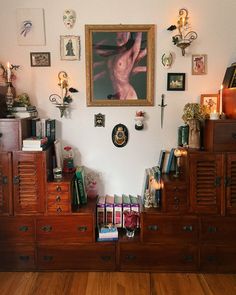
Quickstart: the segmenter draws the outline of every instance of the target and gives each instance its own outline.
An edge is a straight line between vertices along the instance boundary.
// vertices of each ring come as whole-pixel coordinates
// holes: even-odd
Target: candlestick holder
[[[11,82],[7,82],[8,86],[7,87],[7,92],[5,97],[6,97],[7,113],[7,117],[12,117],[12,110],[14,101],[14,97],[12,91],[12,86]]]

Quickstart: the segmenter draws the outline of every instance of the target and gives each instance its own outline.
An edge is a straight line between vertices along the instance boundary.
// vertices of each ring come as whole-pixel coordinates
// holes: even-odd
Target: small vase
[[[201,130],[200,121],[196,119],[192,119],[188,121],[189,129],[189,143],[188,141],[189,148],[198,149],[200,149],[201,143]]]
[[[135,233],[135,228],[127,228],[126,226],[126,236],[129,238],[133,238]]]
[[[137,228],[137,225],[139,217],[139,213],[134,211],[124,211],[124,219],[125,217],[124,223],[126,231],[126,236],[129,238],[133,238],[135,233],[135,229]]]

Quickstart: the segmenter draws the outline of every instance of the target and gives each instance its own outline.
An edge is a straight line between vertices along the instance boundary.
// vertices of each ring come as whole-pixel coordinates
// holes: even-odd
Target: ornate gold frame
[[[87,106],[154,106],[154,62],[155,60],[154,55],[155,25],[85,25],[86,51],[86,75],[87,97]],[[132,75],[132,83],[137,86],[132,88],[139,91],[145,97],[137,96],[139,98],[133,99],[126,98],[126,99],[119,98],[107,91],[109,87],[105,88],[105,85],[112,85],[111,80],[111,76],[108,70],[108,58],[114,58],[122,54],[127,50],[128,51],[127,47],[123,47],[122,51],[116,52],[121,49],[117,44],[118,40],[114,38],[114,34],[121,33],[126,33],[124,32],[131,33],[133,37],[132,42],[136,42],[137,38],[137,33],[141,32],[141,44],[138,51],[141,58],[138,61],[135,65],[144,64],[142,72],[136,75]],[[107,77],[104,83],[104,78],[98,81],[94,78],[95,68],[99,61],[104,64],[103,71]],[[141,52],[141,51],[147,53],[141,57]],[[98,92],[101,97],[95,97]],[[100,94],[104,92],[107,96]],[[135,68],[133,64],[132,70]],[[98,52],[103,53],[99,55]],[[99,43],[99,38],[101,38]]]

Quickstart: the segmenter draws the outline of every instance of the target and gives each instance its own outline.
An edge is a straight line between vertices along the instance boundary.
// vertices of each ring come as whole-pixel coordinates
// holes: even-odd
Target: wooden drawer
[[[62,202],[58,203],[54,202],[48,202],[47,210],[48,214],[58,215],[67,214],[71,212],[71,204],[67,202]]]
[[[226,243],[228,242],[236,244],[236,218],[234,217],[202,217],[201,219],[200,234],[200,240],[203,242],[209,242]]]
[[[83,214],[74,216],[47,217],[37,218],[36,225],[36,238],[38,242],[42,242],[65,243],[92,242],[94,240],[93,219],[92,214]]]
[[[1,217],[0,220],[0,242],[22,242],[26,243],[29,242],[34,242],[35,238],[35,226],[33,218],[27,217]]]
[[[116,267],[116,257],[115,244],[105,243],[100,244],[87,244],[59,246],[57,245],[49,245],[39,246],[37,252],[38,269],[51,270],[89,270],[87,271],[95,270],[114,271]]]
[[[6,246],[1,245],[0,248],[0,269],[3,270],[31,270],[35,269],[35,250],[33,245],[4,245]]]
[[[234,246],[224,245],[202,245],[200,249],[200,267],[201,271],[216,272],[235,272],[236,270],[236,247]]]
[[[186,212],[188,208],[187,195],[187,190],[186,186],[175,186],[171,187],[167,187],[164,192],[164,197],[166,200],[166,210],[167,212],[176,213],[181,213]]]
[[[181,242],[197,242],[198,238],[198,221],[197,217],[191,216],[186,217],[174,216],[161,216],[157,214],[142,213],[142,238],[143,242],[168,242],[172,243]]]
[[[64,182],[48,182],[48,192],[53,193],[68,192],[70,189],[70,182],[66,182],[62,181]]]
[[[124,243],[120,245],[120,270],[124,271],[128,270],[151,271],[193,271],[197,270],[198,266],[198,255],[197,246],[193,245],[182,245],[154,244],[142,244]]]
[[[236,120],[232,120],[226,119],[228,120],[206,120],[205,124],[204,133],[204,144],[205,150],[209,151],[222,152],[231,151],[235,151],[236,149]]]

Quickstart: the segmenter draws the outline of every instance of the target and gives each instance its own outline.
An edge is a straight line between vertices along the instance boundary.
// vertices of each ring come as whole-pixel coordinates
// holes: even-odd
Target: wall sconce
[[[78,90],[74,88],[71,87],[69,88],[68,80],[69,78],[66,72],[64,71],[60,71],[58,75],[59,82],[58,85],[61,89],[61,95],[56,94],[52,94],[49,96],[49,100],[60,110],[60,116],[63,117],[65,113],[65,112],[68,108],[70,103],[72,102],[72,98],[70,94],[70,93],[74,93],[78,92]]]
[[[184,8],[183,8],[179,10],[179,18],[177,24],[177,26],[173,25],[172,25],[166,30],[174,31],[172,30],[178,29],[179,33],[172,37],[172,42],[173,40],[174,45],[181,48],[183,57],[185,54],[185,49],[191,44],[193,40],[197,39],[197,33],[194,31],[190,31],[190,28],[188,20],[189,19],[188,14],[188,10]]]

